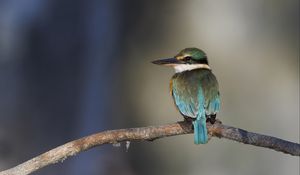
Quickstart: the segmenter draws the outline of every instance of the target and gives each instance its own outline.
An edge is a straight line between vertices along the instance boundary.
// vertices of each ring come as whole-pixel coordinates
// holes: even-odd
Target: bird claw
[[[207,116],[206,122],[209,122],[213,125],[216,121],[216,114],[212,115]]]

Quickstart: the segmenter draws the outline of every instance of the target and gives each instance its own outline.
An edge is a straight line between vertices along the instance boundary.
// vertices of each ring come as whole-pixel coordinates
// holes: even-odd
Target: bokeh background
[[[185,47],[198,47],[207,52],[212,69],[219,81],[222,100],[222,108],[218,116],[224,123],[245,129],[282,138],[299,143],[299,0],[276,1],[270,0],[254,0],[250,1],[234,0],[215,1],[207,0],[162,0],[158,1],[120,0],[93,0],[89,1],[73,0],[0,0],[0,171],[9,168],[68,141],[97,132],[110,129],[166,124],[183,119],[175,108],[168,91],[169,81],[174,71],[168,68],[151,65],[150,60],[172,56]],[[245,175],[260,174],[268,175],[279,174],[299,175],[299,158],[287,155],[270,150],[237,143],[223,139],[214,138],[206,145],[194,146],[192,134],[158,140],[154,142],[133,142],[127,153],[123,143],[120,148],[107,145],[87,151],[58,164],[44,168],[35,174],[47,175],[54,174],[87,175],[105,174],[109,175],[122,174],[127,175],[150,174],[173,175],[220,174],[224,175],[241,174]]]

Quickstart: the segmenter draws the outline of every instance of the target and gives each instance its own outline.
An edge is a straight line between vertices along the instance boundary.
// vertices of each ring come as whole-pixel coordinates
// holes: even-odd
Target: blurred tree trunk
[[[112,97],[116,94],[112,82],[116,75],[114,67],[121,63],[117,54],[120,52],[120,34],[122,29],[120,11],[120,1],[103,0],[99,1],[62,1],[58,0],[48,1],[33,0],[24,2],[18,1],[7,1],[1,2],[2,15],[0,23],[0,27],[7,30],[0,31],[0,35],[3,39],[0,46],[4,59],[0,63],[1,69],[0,79],[2,83],[0,88],[1,98],[1,115],[0,155],[1,169],[7,168],[22,161],[69,140],[101,130],[111,128],[112,124],[111,118],[106,117],[114,110]],[[66,162],[67,166],[57,168],[51,167],[37,173],[42,175],[55,173],[62,174],[101,174],[113,172],[120,173],[115,170],[123,171],[128,168],[120,162],[111,160],[110,156],[103,156],[103,149],[99,154],[99,150],[92,150],[82,155],[81,159],[76,159]],[[111,154],[110,150],[106,149],[104,153]],[[105,166],[109,160],[110,167]]]

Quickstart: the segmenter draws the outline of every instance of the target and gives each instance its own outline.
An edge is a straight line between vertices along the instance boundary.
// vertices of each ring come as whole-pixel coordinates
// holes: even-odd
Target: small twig
[[[78,153],[103,144],[111,144],[126,141],[146,141],[172,136],[193,133],[191,122],[178,122],[176,123],[159,126],[155,126],[136,128],[114,130],[106,131],[95,134],[73,141],[67,143],[42,154],[17,166],[7,170],[0,172],[0,175],[27,175],[51,164],[54,164]],[[269,148],[281,152],[296,156],[300,156],[300,144],[287,141],[277,138],[260,134],[249,132],[242,129],[232,127],[221,124],[222,123],[218,121],[213,125],[208,124],[207,128],[210,135],[221,138],[225,138],[239,142],[256,146]]]

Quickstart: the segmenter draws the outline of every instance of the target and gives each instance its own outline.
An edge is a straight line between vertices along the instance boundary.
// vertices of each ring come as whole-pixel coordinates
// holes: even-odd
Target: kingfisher
[[[220,97],[219,88],[217,80],[210,67],[208,63],[208,59],[205,52],[197,48],[186,48],[181,50],[177,55],[171,58],[156,60],[151,63],[159,65],[169,66],[175,68],[175,73],[172,77],[170,83],[170,92],[172,96],[176,106],[179,111],[187,121],[192,121],[193,126],[194,130],[194,144],[204,144],[208,142],[208,136],[206,124],[208,121],[213,125],[216,119],[216,115],[220,109]]]

